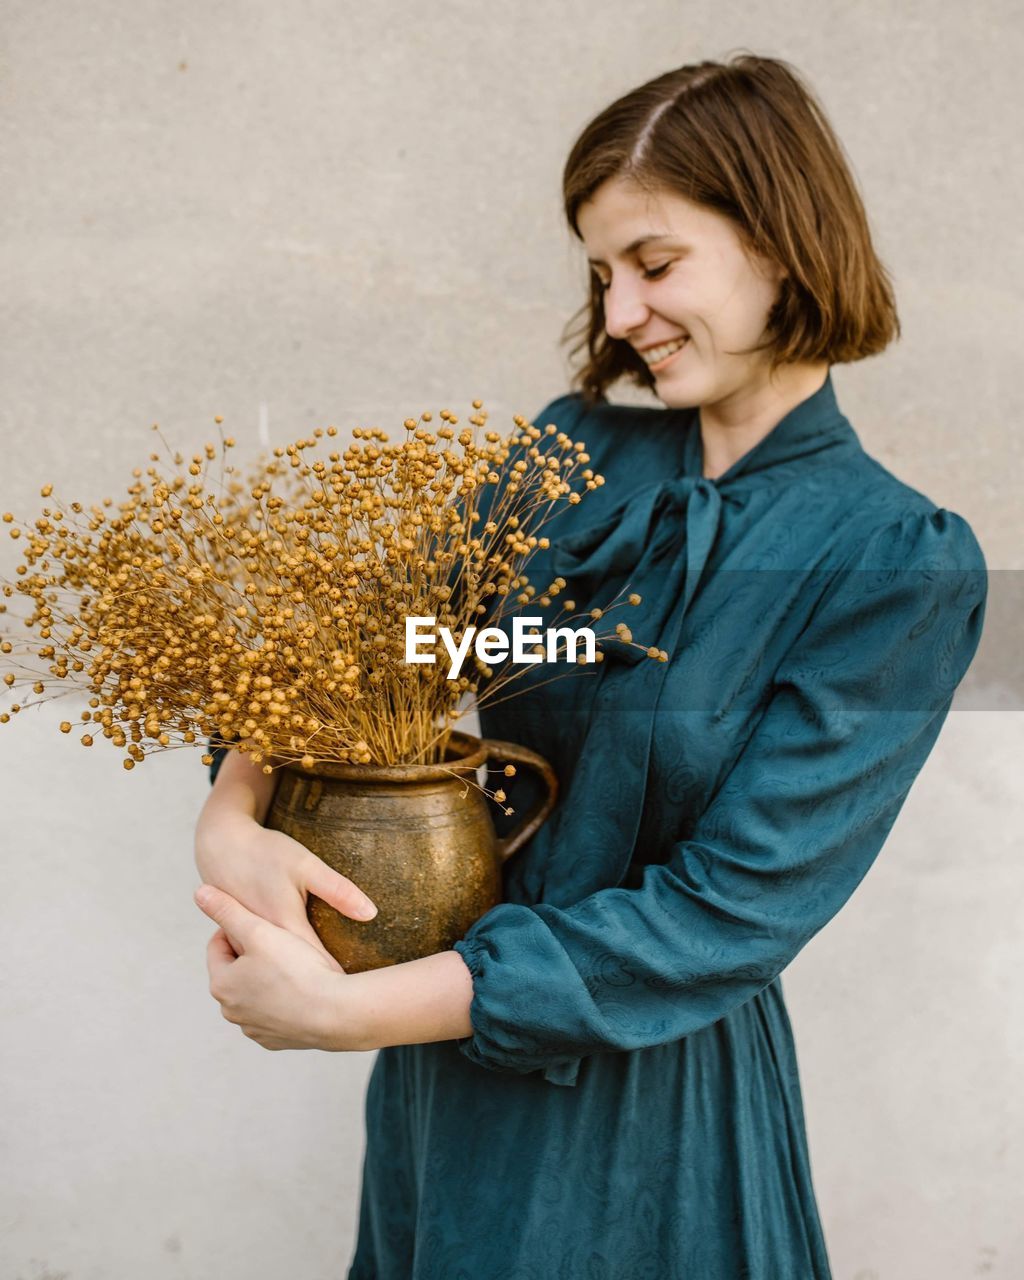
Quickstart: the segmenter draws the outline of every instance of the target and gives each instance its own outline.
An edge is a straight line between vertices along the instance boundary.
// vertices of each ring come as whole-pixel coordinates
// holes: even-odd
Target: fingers
[[[218,928],[208,941],[207,948],[207,962],[228,963],[238,958],[222,928]]]
[[[377,906],[351,880],[335,871],[313,854],[304,869],[306,888],[344,915],[355,920],[368,921],[377,914]]]
[[[232,963],[238,958],[223,930],[219,928],[211,937],[207,945],[207,964],[210,994],[219,1001],[223,988],[223,981]]]
[[[344,968],[326,948],[310,923],[308,917],[303,914],[301,923],[297,922],[292,930],[305,941],[309,943],[329,964],[334,971],[345,973]]]
[[[220,926],[235,954],[243,955],[246,945],[252,944],[259,929],[265,927],[266,922],[259,916],[251,912],[236,899],[215,886],[204,884],[195,891],[194,900],[203,912]]]

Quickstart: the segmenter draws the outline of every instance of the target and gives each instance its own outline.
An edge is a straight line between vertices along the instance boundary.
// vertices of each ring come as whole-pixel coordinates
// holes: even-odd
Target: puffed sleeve
[[[481,917],[455,945],[473,975],[472,1034],[457,1043],[474,1064],[517,1074],[541,1069],[549,1081],[572,1085],[580,1057],[598,1052],[639,1049],[675,1040],[708,1026],[764,989],[846,902],[871,866],[934,742],[980,639],[987,587],[984,557],[967,522],[954,513],[940,509],[906,516],[878,530],[829,584],[802,633],[774,675],[770,700],[751,738],[687,839],[676,842],[666,863],[646,866],[641,888],[605,888],[564,909],[550,904],[500,904]]]

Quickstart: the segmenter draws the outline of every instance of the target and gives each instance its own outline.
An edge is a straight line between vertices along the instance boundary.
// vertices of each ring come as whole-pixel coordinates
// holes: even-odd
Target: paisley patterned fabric
[[[607,483],[550,522],[551,547],[530,559],[529,576],[539,590],[558,574],[569,584],[552,606],[522,611],[553,626],[561,599],[574,598],[577,609],[610,608],[599,628],[626,621],[638,642],[667,650],[667,663],[615,639],[598,666],[521,668],[518,697],[480,710],[484,735],[528,744],[552,761],[563,787],[553,815],[504,869],[504,899],[454,944],[473,974],[472,1034],[464,1040],[381,1049],[369,1083],[359,1237],[348,1280],[814,1280],[831,1275],[811,1181],[796,1058],[779,975],[801,948],[838,912],[870,868],[932,746],[979,641],[986,595],[986,564],[968,523],[901,482],[867,455],[836,402],[831,377],[720,477],[705,479],[697,412],[584,403],[575,393],[553,401],[536,417],[582,440]],[[519,814],[537,797],[537,782],[522,770],[504,788]],[[631,591],[643,596],[639,607],[613,605]],[[497,814],[501,833],[520,819]]]

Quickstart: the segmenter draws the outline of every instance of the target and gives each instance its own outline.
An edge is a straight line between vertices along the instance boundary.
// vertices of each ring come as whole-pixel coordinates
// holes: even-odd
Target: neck
[[[824,386],[829,368],[827,362],[783,365],[754,385],[746,387],[718,402],[701,406],[699,413],[703,458],[703,473],[706,478],[717,478],[754,447],[794,408]]]

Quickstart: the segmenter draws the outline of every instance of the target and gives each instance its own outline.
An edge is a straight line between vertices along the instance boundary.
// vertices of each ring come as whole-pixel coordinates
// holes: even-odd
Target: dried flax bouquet
[[[88,710],[59,727],[90,747],[100,735],[125,752],[125,770],[153,752],[214,738],[250,754],[266,773],[289,762],[310,770],[327,761],[383,765],[443,762],[449,733],[468,695],[482,703],[506,691],[525,668],[508,664],[497,673],[473,654],[472,673],[450,680],[443,662],[423,666],[405,661],[405,617],[432,616],[458,640],[486,614],[490,625],[534,600],[548,607],[567,584],[558,578],[538,593],[522,570],[533,550],[549,545],[541,530],[565,504],[575,504],[604,479],[589,469],[586,448],[550,424],[541,429],[518,414],[508,435],[485,429],[488,416],[476,399],[466,427],[447,409],[434,430],[430,411],[406,420],[398,444],[377,428],[355,428],[350,447],[317,457],[324,429],[261,457],[245,481],[225,461],[235,442],[218,427],[220,449],[210,443],[173,477],[161,474],[159,452],[135,472],[125,503],[59,504],[46,484],[40,495],[50,501],[30,527],[2,514],[23,556],[14,581],[2,581],[0,664],[7,695],[30,685],[35,701],[15,702],[0,712],[0,724],[32,705],[74,690],[87,694]],[[557,623],[573,621],[574,602],[566,600]],[[619,622],[618,638],[633,644],[629,628]],[[220,457],[216,484],[208,471]]]

